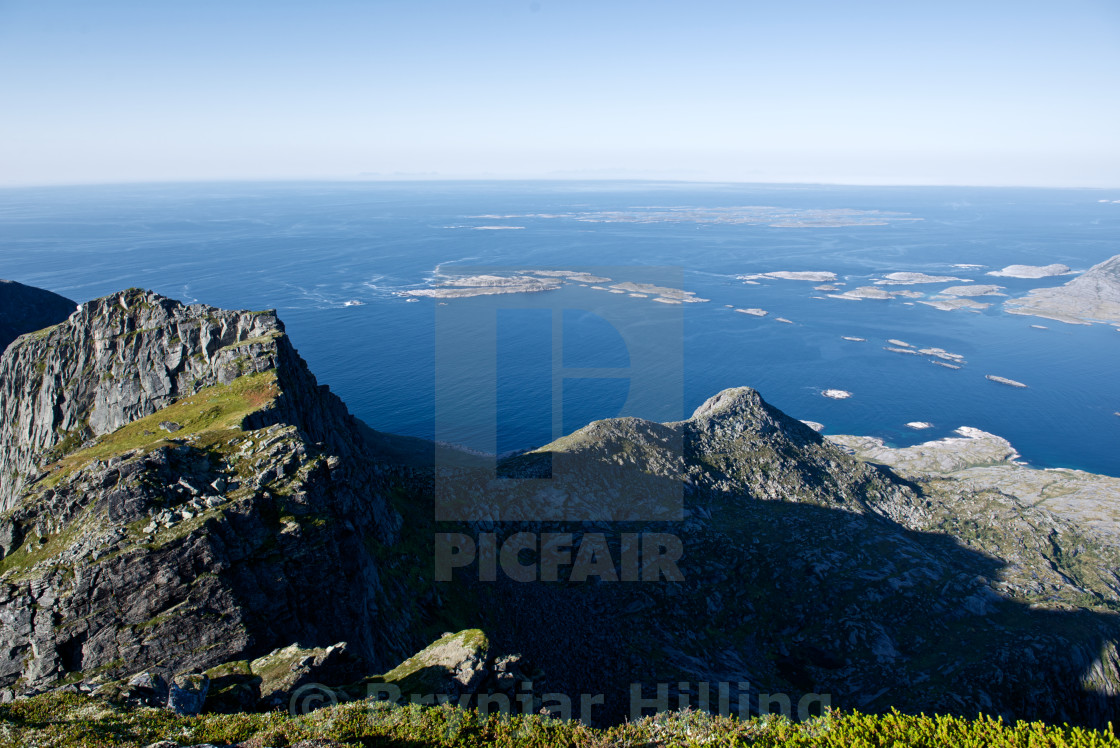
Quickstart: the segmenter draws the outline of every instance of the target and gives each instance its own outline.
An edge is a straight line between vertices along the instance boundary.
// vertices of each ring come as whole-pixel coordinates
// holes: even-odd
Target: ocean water
[[[747,385],[796,418],[822,422],[827,432],[873,435],[899,446],[945,436],[963,425],[1007,437],[1027,462],[1040,467],[1069,467],[1120,475],[1120,329],[1105,325],[1080,326],[1002,313],[999,297],[983,312],[941,311],[906,298],[855,301],[825,298],[812,282],[766,278],[747,285],[738,276],[779,271],[829,271],[849,290],[893,272],[921,272],[1004,286],[1009,296],[1066,282],[1070,277],[1025,280],[984,275],[1006,265],[1063,263],[1079,271],[1120,252],[1120,201],[1110,191],[972,188],[891,188],[657,183],[433,182],[133,185],[0,190],[0,275],[85,300],[136,285],[182,300],[233,308],[277,308],[302,356],[359,417],[379,430],[454,441],[491,452],[532,447],[594,419],[626,414],[666,420],[685,417],[705,399],[726,387]],[[399,295],[484,268],[590,271],[612,279],[671,285],[710,301],[674,306],[569,282],[554,292],[440,300]],[[771,223],[714,222],[719,209],[768,205],[803,219],[813,210],[890,211],[883,225],[794,227]],[[951,351],[968,361],[958,371],[931,364],[930,358],[885,351],[888,338]],[[886,288],[930,293],[961,282]],[[1022,390],[989,381],[987,373],[1029,384]],[[844,401],[821,396],[828,387],[852,392]],[[766,318],[736,313],[731,307],[767,309]],[[905,427],[915,420],[934,424],[922,432]]]

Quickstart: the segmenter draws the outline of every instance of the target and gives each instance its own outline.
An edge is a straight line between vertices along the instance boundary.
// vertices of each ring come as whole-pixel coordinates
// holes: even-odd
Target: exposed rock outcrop
[[[307,370],[273,313],[232,312],[181,304],[148,292],[131,291],[87,303],[62,325],[15,342],[0,360],[0,459],[3,465],[0,529],[0,687],[19,692],[45,687],[62,679],[109,680],[152,668],[195,673],[220,663],[256,657],[297,641],[326,646],[345,640],[368,667],[385,669],[420,643],[409,627],[412,610],[425,599],[404,587],[423,577],[386,581],[384,572],[401,561],[387,551],[396,543],[401,519],[388,501],[410,471],[375,459],[362,434],[368,433]]]
[[[735,692],[754,712],[764,707],[759,694],[787,694],[795,705],[809,694],[829,694],[833,707],[961,712],[977,708],[1021,716],[1102,724],[1115,717],[1120,699],[1120,669],[1111,654],[1120,640],[1120,555],[1112,542],[1054,513],[1003,497],[992,487],[965,488],[899,478],[890,471],[854,459],[804,425],[770,406],[754,390],[739,387],[710,398],[686,421],[662,425],[631,418],[598,421],[539,450],[506,461],[495,480],[472,474],[446,475],[441,495],[457,498],[456,510],[479,519],[472,537],[494,532],[496,550],[525,531],[542,541],[536,552],[559,558],[560,571],[546,574],[544,562],[530,570],[533,585],[499,573],[494,581],[474,583],[487,631],[498,650],[517,651],[544,671],[535,684],[562,693],[603,693],[605,701],[599,716],[611,721],[630,715],[629,683],[647,683],[643,698],[651,698],[657,683],[668,684],[669,704],[698,704],[699,683],[713,695],[720,683],[750,683],[749,693]],[[652,538],[665,551],[676,542],[678,576],[627,574],[627,562],[647,553],[643,538]],[[480,580],[481,565],[456,570],[461,580]],[[516,522],[498,525],[488,518],[497,507]],[[559,556],[542,546],[549,532],[560,544]],[[590,554],[602,562],[586,575]],[[669,516],[674,495],[679,516]]]
[[[1011,313],[1037,316],[1070,323],[1084,323],[1096,321],[1120,322],[1120,254],[1094,266],[1078,277],[1061,286],[1034,290],[1024,297],[1005,302],[1005,310]]]
[[[761,694],[785,694],[793,706],[824,693],[837,708],[987,713],[1104,725],[1120,710],[1120,556],[1112,539],[1063,515],[1004,494],[998,486],[888,469],[854,457],[744,387],[718,393],[682,422],[656,423],[632,417],[597,421],[551,444],[497,463],[374,432],[356,421],[306,369],[273,313],[226,312],[131,291],[89,303],[56,328],[21,338],[0,358],[0,450],[5,474],[0,479],[0,686],[7,697],[46,688],[99,688],[150,703],[184,675],[206,675],[209,709],[275,708],[315,682],[414,685],[449,697],[532,688],[524,702],[537,709],[541,694],[591,696],[590,722],[616,722],[631,715],[631,683],[648,699],[664,689],[667,708],[683,704],[716,706],[720,682],[733,685],[732,702],[756,713],[767,706]],[[450,535],[475,549],[443,583],[437,544]],[[1005,442],[989,442],[994,453],[1007,457]]]

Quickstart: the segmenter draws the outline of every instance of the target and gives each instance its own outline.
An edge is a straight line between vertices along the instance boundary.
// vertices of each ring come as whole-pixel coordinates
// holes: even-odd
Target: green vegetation
[[[417,654],[409,658],[383,676],[375,677],[370,682],[396,683],[403,693],[438,693],[447,680],[449,673],[447,668],[448,660],[455,662],[470,654],[476,655],[480,662],[485,662],[490,646],[489,638],[479,629],[470,629],[447,634]]]
[[[239,428],[245,417],[273,400],[279,394],[274,371],[268,371],[238,378],[228,385],[214,385],[143,418],[134,421],[99,439],[96,444],[60,459],[50,467],[51,473],[44,481],[45,486],[54,486],[74,469],[95,459],[103,459],[135,450],[148,451],[176,440],[191,439],[193,443],[202,448],[229,438],[231,428]],[[160,429],[159,424],[165,421],[177,423],[181,428],[172,435]]]
[[[41,696],[0,706],[0,746],[82,747],[141,746],[168,739],[180,744],[212,743],[222,745],[251,740],[257,745],[288,746],[302,740],[327,740],[346,746],[434,746],[463,748],[493,745],[530,748],[557,746],[604,748],[609,746],[680,747],[716,745],[770,748],[864,746],[983,746],[997,748],[1101,748],[1120,746],[1116,733],[1023,722],[1011,723],[985,716],[969,719],[946,716],[915,716],[893,713],[878,716],[837,712],[800,724],[776,716],[743,721],[695,712],[665,713],[607,729],[590,728],[574,721],[567,723],[539,716],[480,715],[477,711],[447,705],[432,707],[391,707],[381,703],[360,701],[324,708],[296,718],[281,712],[177,717],[163,709],[124,709],[93,698],[70,694]]]
[[[18,577],[40,562],[53,558],[72,546],[80,534],[84,524],[84,517],[80,517],[69,525],[64,531],[49,537],[32,536],[25,538],[23,544],[0,560],[0,578],[12,570],[18,570]],[[14,581],[8,578],[8,582]]]
[[[221,350],[235,349],[260,344],[264,344],[270,342],[284,334],[279,331],[272,331],[264,335],[239,341],[226,346]]]

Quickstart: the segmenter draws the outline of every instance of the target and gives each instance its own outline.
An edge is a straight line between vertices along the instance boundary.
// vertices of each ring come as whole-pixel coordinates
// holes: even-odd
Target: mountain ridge
[[[859,459],[772,406],[750,387],[725,390],[702,404],[689,419],[663,424],[631,418],[599,420],[546,446],[487,467],[486,460],[441,461],[436,446],[376,432],[358,421],[308,370],[273,313],[231,312],[177,302],[136,289],[87,303],[57,328],[20,339],[0,358],[0,450],[8,472],[0,523],[0,687],[8,697],[71,685],[117,693],[146,672],[206,672],[254,689],[243,708],[260,708],[273,659],[303,678],[344,650],[355,662],[336,687],[364,673],[363,684],[384,683],[398,664],[446,631],[478,629],[487,643],[439,682],[467,692],[511,694],[519,678],[534,682],[534,709],[546,692],[603,696],[595,722],[616,723],[630,714],[630,683],[667,684],[667,699],[693,704],[699,683],[750,683],[744,702],[753,714],[763,710],[762,694],[784,694],[795,704],[813,694],[829,694],[835,707],[964,713],[977,711],[1102,725],[1117,714],[1120,676],[1120,564],[1113,541],[990,485],[894,470]],[[476,562],[455,569],[451,581],[438,581],[437,542],[449,533],[482,543],[567,538],[572,550],[555,578],[544,575],[544,546],[533,545],[533,584],[502,574],[487,580]],[[653,580],[626,583],[628,548],[646,543],[670,560]],[[585,546],[602,555],[596,574],[577,582],[573,571]]]

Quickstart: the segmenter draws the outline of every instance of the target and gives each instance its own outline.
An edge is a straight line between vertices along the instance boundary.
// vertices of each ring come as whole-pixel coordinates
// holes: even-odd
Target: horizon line
[[[214,184],[299,184],[312,183],[323,184],[475,182],[543,182],[659,183],[688,184],[819,187],[1027,189],[1082,190],[1120,190],[1120,183],[1111,186],[1093,185],[984,183],[985,184],[907,182],[903,181],[859,182],[816,180],[764,180],[702,179],[623,176],[615,177],[593,176],[478,176],[398,173],[381,176],[368,175],[325,177],[216,177],[173,179],[128,179],[103,181],[89,180],[0,184],[0,190],[85,187],[197,185]]]

